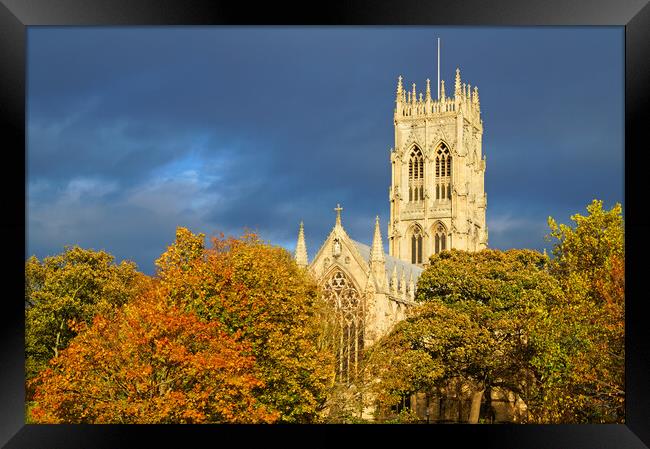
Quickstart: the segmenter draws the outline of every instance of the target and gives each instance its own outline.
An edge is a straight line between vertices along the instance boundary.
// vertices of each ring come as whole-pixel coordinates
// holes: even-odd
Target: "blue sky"
[[[195,233],[241,235],[245,227],[257,231],[264,239],[293,251],[300,219],[304,221],[309,255],[313,257],[334,223],[336,203],[343,205],[343,225],[355,240],[371,242],[375,214],[380,216],[384,235],[389,212],[388,189],[390,181],[389,150],[393,142],[393,109],[397,75],[423,88],[426,78],[436,79],[435,38],[442,39],[441,76],[450,87],[457,65],[464,81],[479,87],[484,128],[483,151],[488,160],[485,181],[490,248],[546,248],[547,216],[566,223],[595,197],[604,200],[606,208],[623,201],[624,163],[624,38],[623,27],[119,27],[100,28],[30,27],[28,33],[27,158],[27,255],[46,256],[61,252],[65,244],[109,251],[119,260],[133,259],[145,273],[154,273],[154,261],[173,240],[176,226],[186,226]]]

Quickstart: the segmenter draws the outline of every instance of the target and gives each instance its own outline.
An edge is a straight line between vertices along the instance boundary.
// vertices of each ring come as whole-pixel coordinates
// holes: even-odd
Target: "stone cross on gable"
[[[337,207],[333,209],[335,210],[337,214],[336,219],[336,225],[341,226],[341,211],[344,209],[339,205],[341,204],[337,204]]]

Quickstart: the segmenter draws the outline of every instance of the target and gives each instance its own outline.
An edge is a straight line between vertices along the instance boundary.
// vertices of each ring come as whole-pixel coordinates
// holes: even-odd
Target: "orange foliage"
[[[82,330],[66,349],[34,380],[36,405],[31,411],[31,418],[37,423],[149,423],[272,422],[278,419],[278,413],[268,411],[252,394],[253,389],[262,387],[263,383],[252,371],[255,361],[249,344],[241,341],[240,334],[225,332],[218,321],[201,321],[195,313],[182,311],[165,300],[166,288],[151,286],[148,292],[109,318],[99,315],[95,317],[91,327]]]
[[[256,397],[271,410],[279,411],[281,422],[314,422],[323,406],[327,387],[332,383],[333,360],[330,354],[318,348],[318,323],[315,311],[318,298],[318,288],[312,279],[296,265],[290,253],[282,248],[269,245],[259,239],[255,234],[249,233],[240,238],[213,238],[211,248],[203,248],[203,234],[195,235],[183,228],[177,228],[176,242],[157,260],[160,282],[171,302],[184,310],[193,311],[203,319],[210,321],[219,321],[229,333],[240,333],[243,341],[249,342],[256,359],[255,373],[266,383],[265,388],[256,388]]]

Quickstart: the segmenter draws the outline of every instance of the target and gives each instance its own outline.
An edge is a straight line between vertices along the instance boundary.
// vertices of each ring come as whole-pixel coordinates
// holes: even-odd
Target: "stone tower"
[[[428,262],[429,255],[453,248],[476,251],[487,247],[488,233],[486,222],[487,197],[484,189],[485,157],[482,153],[483,126],[477,88],[461,82],[460,70],[456,68],[453,98],[446,96],[444,82],[442,80],[439,94],[432,99],[430,81],[426,80],[426,92],[417,94],[415,82],[409,92],[404,89],[401,75],[398,79],[394,117],[395,139],[390,158],[392,170],[391,185],[389,190],[390,218],[388,225],[389,255],[406,262],[420,265]]]

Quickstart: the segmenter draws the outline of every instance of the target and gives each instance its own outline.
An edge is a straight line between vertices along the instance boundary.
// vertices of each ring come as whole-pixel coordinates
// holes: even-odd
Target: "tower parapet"
[[[431,96],[430,80],[426,79],[426,88],[424,94],[417,91],[416,83],[412,83],[412,90],[407,93],[404,89],[402,76],[398,77],[396,100],[396,106],[394,112],[395,121],[426,118],[448,113],[456,113],[462,110],[465,117],[477,125],[482,126],[480,106],[478,99],[478,89],[475,85],[472,93],[470,84],[461,83],[460,70],[457,68],[455,82],[454,97],[445,97],[444,80],[441,80],[441,91],[438,99]]]

